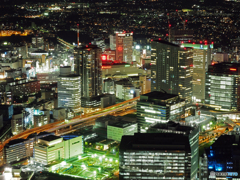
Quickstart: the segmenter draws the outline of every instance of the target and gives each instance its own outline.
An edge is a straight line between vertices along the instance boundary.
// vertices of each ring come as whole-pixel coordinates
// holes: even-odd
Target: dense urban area
[[[0,180],[52,180],[79,179],[100,180],[151,179],[192,180],[240,180],[240,61],[239,57],[240,37],[240,0],[127,0],[11,0],[1,0],[0,7]]]

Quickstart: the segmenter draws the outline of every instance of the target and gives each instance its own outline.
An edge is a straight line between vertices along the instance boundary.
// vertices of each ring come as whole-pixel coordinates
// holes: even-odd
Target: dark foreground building
[[[232,135],[224,135],[220,136],[214,144],[213,144],[205,151],[207,156],[208,165],[208,169],[209,179],[217,179],[236,180],[240,179],[240,150],[239,152],[240,147],[239,136],[239,132]]]
[[[192,161],[195,159],[195,155],[191,153],[191,142],[188,137],[183,134],[167,133],[138,133],[133,136],[123,136],[120,146],[119,161],[119,173],[120,171],[119,180],[128,179],[169,179],[177,179],[188,180],[195,179],[197,174],[198,166],[198,161]],[[198,152],[196,155],[198,156]]]

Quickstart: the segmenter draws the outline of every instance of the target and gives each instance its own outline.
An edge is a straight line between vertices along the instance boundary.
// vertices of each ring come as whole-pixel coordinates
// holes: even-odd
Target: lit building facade
[[[132,50],[133,42],[133,33],[119,32],[115,32],[115,35],[110,35],[110,47],[112,50],[116,50],[116,61],[120,63],[124,62],[129,63],[133,62],[132,61],[132,57],[133,49]]]
[[[178,121],[183,120],[184,120],[185,108],[186,103],[184,99],[182,99],[177,95],[170,94],[157,91],[154,91],[140,96],[140,101],[137,102],[137,116],[138,128],[138,132],[146,132],[146,131],[151,124],[158,123],[166,123],[170,120]]]
[[[113,123],[107,126],[107,138],[110,139],[115,140],[120,142],[123,135],[134,135],[134,133],[137,133],[137,123],[131,123],[122,121],[120,122]]]
[[[240,109],[240,65],[237,63],[220,63],[218,64],[210,65],[207,73],[206,74],[206,85],[205,102],[206,106],[210,107],[216,110],[223,110],[228,111],[232,110],[235,111],[239,111]]]
[[[137,133],[132,136],[123,136],[120,144],[119,153],[119,179],[174,179],[191,180],[196,179],[196,177],[198,166],[197,159],[195,163],[192,158],[191,147],[190,142],[188,137],[182,134],[168,133]]]
[[[151,91],[159,91],[163,90],[171,94],[178,94],[181,98],[185,98],[187,103],[191,103],[192,97],[192,70],[193,66],[192,51],[190,48],[181,48],[180,46],[161,40],[152,40],[151,43],[151,49],[152,53],[151,58]]]
[[[71,67],[69,66],[65,66],[67,67],[61,67],[60,70],[60,74],[58,78],[58,107],[61,108],[71,108],[76,113],[81,111],[81,85],[80,87],[81,81],[80,76],[72,74],[71,73]]]
[[[7,143],[4,147],[4,159],[5,163],[9,164],[10,163],[19,161],[25,158],[31,157],[33,154],[33,141],[22,139],[11,140],[8,144]]]
[[[106,78],[103,82],[103,93],[114,94],[115,94],[115,88],[114,83],[115,83],[113,79],[109,78],[107,80]]]
[[[2,104],[9,104],[9,105],[20,99],[22,100],[23,97],[32,96],[37,95],[40,91],[40,81],[36,80],[31,80],[25,79],[15,80],[12,78],[5,78],[0,81],[0,93],[2,101]],[[26,100],[27,102],[27,97]]]
[[[188,137],[190,147],[191,151],[191,176],[194,177],[196,176],[198,171],[199,151],[199,127],[195,125],[180,122],[178,123],[171,121],[167,122],[169,123],[160,123],[152,124],[147,131],[147,133],[162,133],[166,134],[169,133],[180,134],[180,135]]]
[[[82,109],[84,112],[88,112],[97,108],[100,106],[100,102],[95,102],[95,97],[100,96],[102,93],[102,72],[101,49],[94,45],[87,45],[87,46],[80,48],[75,48],[74,51],[74,56],[75,72],[76,74],[81,76],[81,103]]]
[[[36,115],[36,114],[33,116],[34,120],[34,127],[40,127],[49,123],[48,118],[48,116],[43,114],[40,114]]]
[[[11,123],[12,134],[15,135],[19,134],[19,133],[23,132],[24,128],[24,125],[25,121],[24,123],[25,115],[26,114],[23,110],[23,112],[15,114],[12,116]]]
[[[128,100],[133,98],[139,96],[140,92],[140,89],[136,89],[132,84],[116,84],[116,98],[118,98],[124,100]]]
[[[82,136],[77,137],[65,141],[62,137],[51,135],[41,138],[39,138],[38,141],[34,147],[35,149],[35,161],[46,165],[49,164],[54,161],[59,160],[67,159],[83,154],[83,145]]]
[[[205,83],[206,73],[208,69],[208,67],[211,63],[212,59],[211,57],[211,53],[213,46],[213,44],[209,44],[206,42],[201,42],[199,43],[184,43],[180,46],[183,47],[188,47],[193,48],[193,73],[192,86],[193,90],[192,99],[194,102],[203,102],[205,98]]]

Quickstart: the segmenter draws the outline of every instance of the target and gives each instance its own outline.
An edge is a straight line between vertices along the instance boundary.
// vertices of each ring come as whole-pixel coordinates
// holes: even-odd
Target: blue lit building
[[[209,179],[219,179],[217,178],[226,179],[233,179],[240,178],[240,165],[239,167],[240,161],[240,150],[239,152],[240,147],[239,138],[239,134],[234,133],[236,134],[232,135],[223,135],[218,138],[209,148],[205,150],[207,156],[208,166],[208,172],[210,175]]]

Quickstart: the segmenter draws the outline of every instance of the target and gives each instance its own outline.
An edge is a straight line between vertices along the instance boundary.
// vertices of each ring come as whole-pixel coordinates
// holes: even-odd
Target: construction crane
[[[171,14],[167,13],[168,19],[168,20],[169,34],[168,32],[169,39],[168,39],[170,43],[171,41],[171,28],[170,19],[170,15]]]
[[[183,30],[185,30],[186,25],[188,21],[187,19],[185,20],[183,20],[183,19],[179,13],[177,9],[176,11],[177,13],[181,20],[182,20],[183,24]]]

